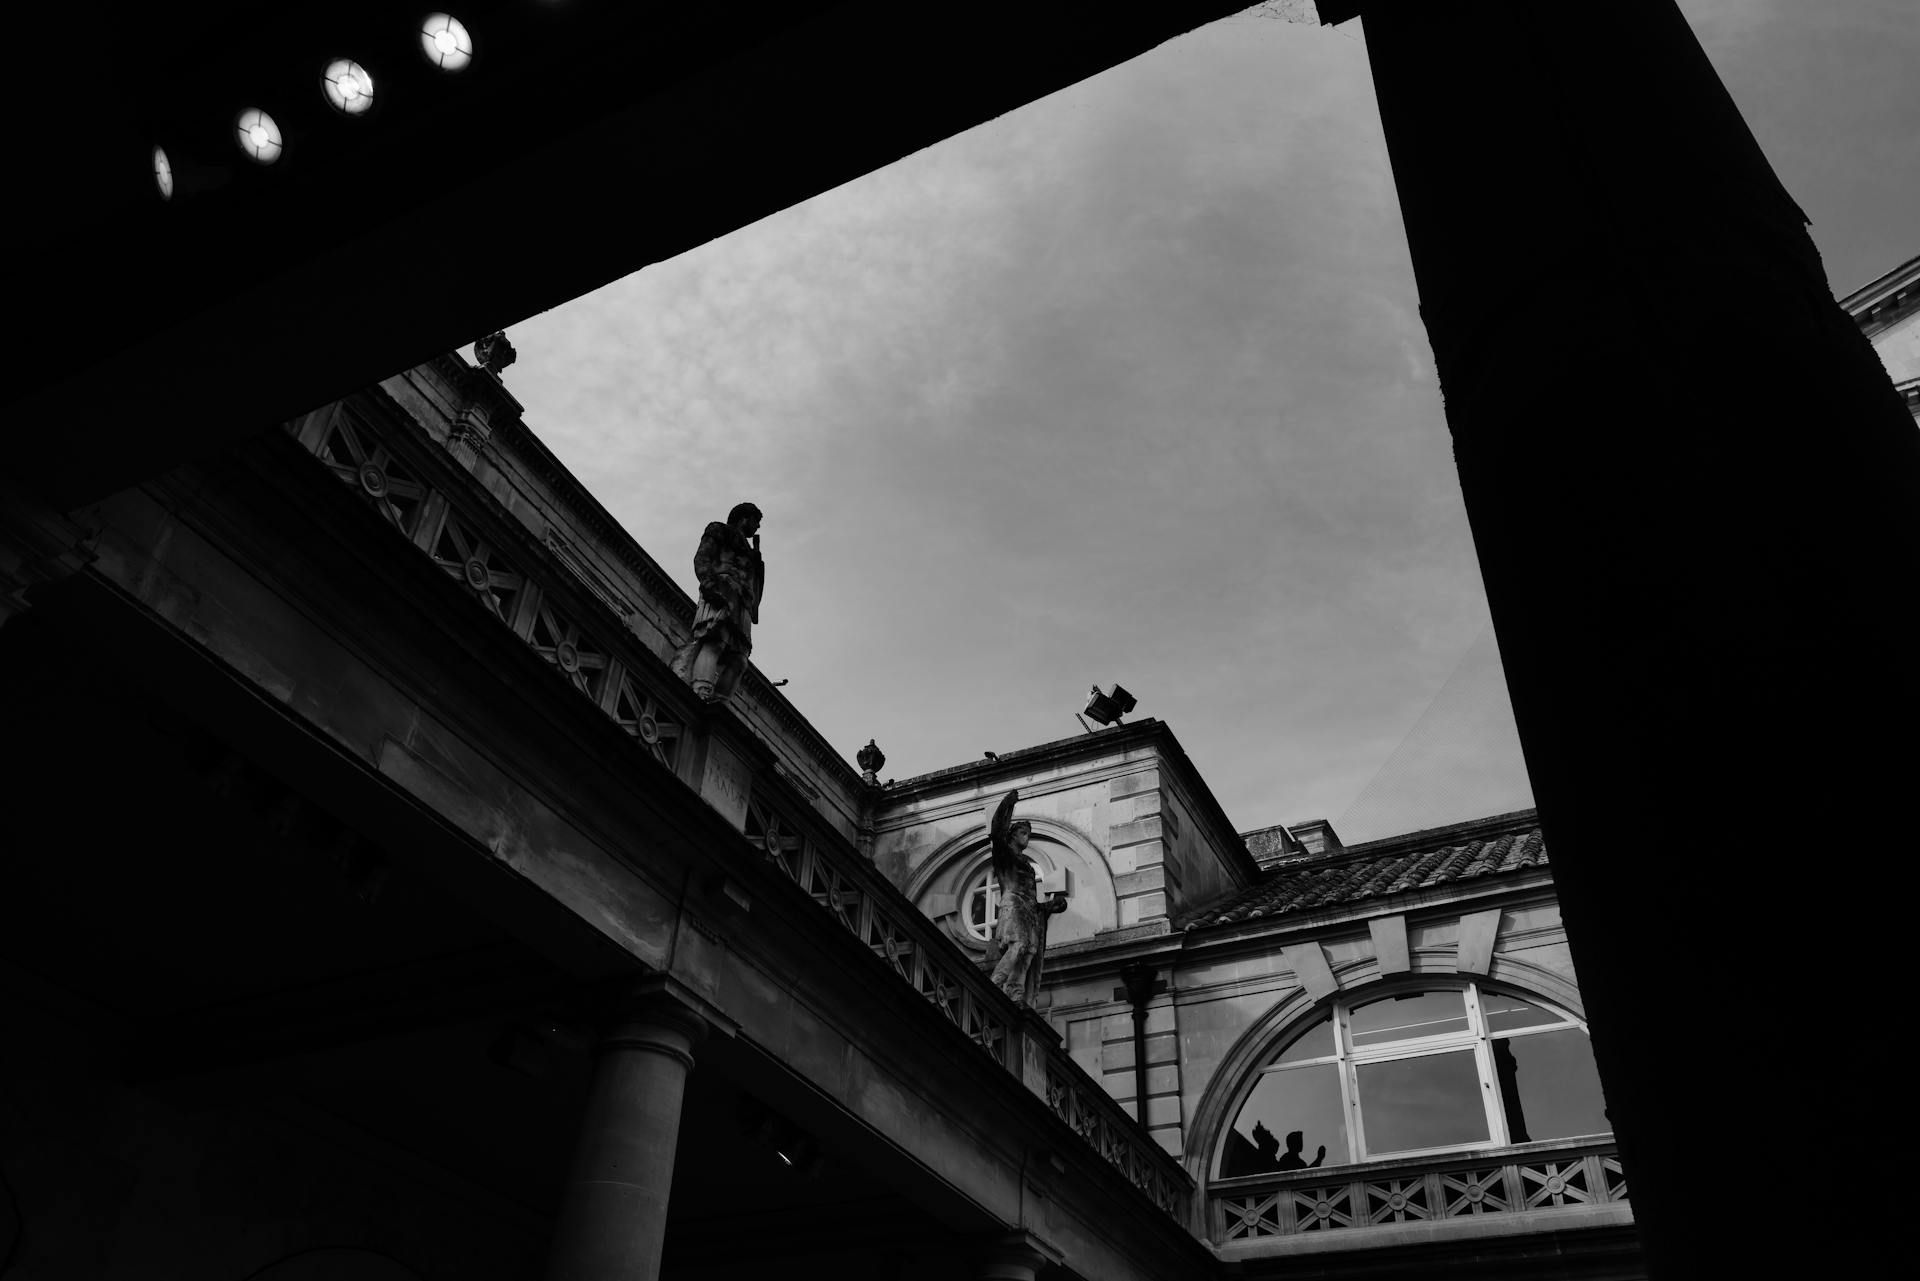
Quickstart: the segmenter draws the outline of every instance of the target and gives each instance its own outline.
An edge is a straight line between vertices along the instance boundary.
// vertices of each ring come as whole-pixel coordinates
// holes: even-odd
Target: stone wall
[[[1210,1171],[1212,1145],[1219,1141],[1249,1078],[1295,1021],[1338,991],[1412,975],[1479,976],[1580,1014],[1572,961],[1547,872],[1504,879],[1501,888],[1453,886],[1385,899],[1349,911],[1284,918],[1262,928],[1171,937],[1144,960],[1167,987],[1147,1005],[1147,1123],[1164,1148],[1185,1160],[1197,1179]],[[1048,975],[1045,1012],[1073,1057],[1117,1099],[1132,1105],[1136,1090],[1132,1013],[1118,970],[1126,957],[1103,958],[1092,950],[1071,954]]]
[[[1892,381],[1900,383],[1920,377],[1920,310],[1916,310],[1873,336],[1872,344],[1885,365]]]
[[[1246,1072],[1257,1066],[1296,1019],[1336,992],[1407,975],[1482,976],[1563,1006],[1576,1002],[1571,960],[1556,904],[1549,894],[1502,908],[1471,899],[1406,911],[1387,900],[1379,911],[1302,935],[1276,934],[1256,950],[1186,959],[1176,970],[1183,1115],[1204,1121],[1207,1133],[1183,1133],[1183,1151],[1192,1166],[1210,1164],[1210,1146],[1219,1140]]]
[[[521,405],[490,375],[469,366],[457,355],[450,355],[385,380],[379,387],[390,404],[470,471],[502,509],[529,530],[606,610],[613,623],[665,663],[689,636],[695,603],[663,566],[636,543],[520,420]],[[780,771],[850,840],[857,836],[866,792],[859,775],[842,753],[829,744],[756,668],[750,668],[729,706],[774,752]],[[683,547],[662,550],[688,573],[702,530],[690,529]]]
[[[911,779],[889,788],[876,797],[874,855],[877,866],[935,919],[951,920],[956,936],[966,941],[957,918],[967,886],[988,857],[987,823],[991,807],[1012,788],[1020,789],[1019,816],[1033,821],[1031,852],[1043,875],[1043,888],[1065,888],[1069,909],[1049,924],[1049,948],[1093,943],[1112,930],[1167,932],[1172,917],[1194,903],[1217,897],[1251,878],[1253,863],[1164,725],[1141,722]]]

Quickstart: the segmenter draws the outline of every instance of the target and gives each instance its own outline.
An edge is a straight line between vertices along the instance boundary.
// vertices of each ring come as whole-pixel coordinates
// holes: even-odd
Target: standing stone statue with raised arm
[[[671,669],[705,700],[723,701],[730,696],[744,671],[752,648],[751,627],[757,620],[765,576],[758,531],[763,516],[755,504],[744,502],[733,507],[726,522],[708,523],[696,551],[694,565],[700,591],[691,639],[677,651]]]
[[[1031,824],[1012,819],[1018,793],[1016,789],[1000,800],[989,822],[993,873],[999,884],[997,918],[994,936],[987,946],[986,960],[992,967],[992,981],[1020,1006],[1031,1007],[1038,994],[1049,916],[1066,910],[1066,895],[1054,892],[1043,904],[1038,899],[1036,866],[1025,852],[1031,837]]]

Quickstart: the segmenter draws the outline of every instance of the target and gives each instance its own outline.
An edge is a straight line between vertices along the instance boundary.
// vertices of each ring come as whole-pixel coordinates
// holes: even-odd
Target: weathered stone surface
[[[1497,908],[1463,915],[1460,919],[1456,966],[1461,973],[1486,975],[1491,963],[1501,915]]]
[[[1380,972],[1384,975],[1403,973],[1411,968],[1405,916],[1396,914],[1368,921],[1368,926]]]
[[[1339,987],[1327,963],[1326,957],[1317,943],[1286,944],[1282,949],[1282,954],[1293,971],[1300,986],[1316,999],[1331,995]]]

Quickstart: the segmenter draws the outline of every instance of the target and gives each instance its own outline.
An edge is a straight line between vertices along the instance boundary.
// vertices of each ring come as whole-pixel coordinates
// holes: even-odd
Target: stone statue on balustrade
[[[1037,997],[1046,943],[1048,917],[1066,910],[1066,894],[1052,892],[1044,903],[1039,900],[1037,868],[1025,851],[1031,838],[1031,823],[1012,818],[1018,795],[1017,790],[1006,795],[995,808],[989,824],[992,870],[999,887],[997,918],[994,935],[986,950],[986,963],[992,966],[992,981],[1017,1004],[1030,1008]]]
[[[763,515],[754,503],[742,502],[731,509],[726,522],[708,523],[696,551],[694,565],[700,591],[691,639],[676,652],[671,669],[705,700],[720,702],[730,697],[744,671],[752,648],[751,627],[757,622],[765,575],[758,531]]]

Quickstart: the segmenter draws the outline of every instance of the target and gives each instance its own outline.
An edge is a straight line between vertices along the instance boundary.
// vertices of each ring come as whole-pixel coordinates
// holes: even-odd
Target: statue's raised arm
[[[1013,812],[1019,796],[1017,789],[1006,794],[995,807],[989,825],[991,855],[994,873],[1004,886],[1016,868],[1022,854],[1015,846],[1012,838]]]
[[[995,928],[984,959],[991,968],[992,981],[1019,1005],[1031,1006],[1037,997],[1046,933],[1046,916],[1063,909],[1065,904],[1041,906],[1037,901],[1037,873],[1033,858],[1026,852],[1032,837],[1031,821],[1014,819],[1018,790],[1007,793],[996,805],[988,822],[992,870],[998,888]]]

